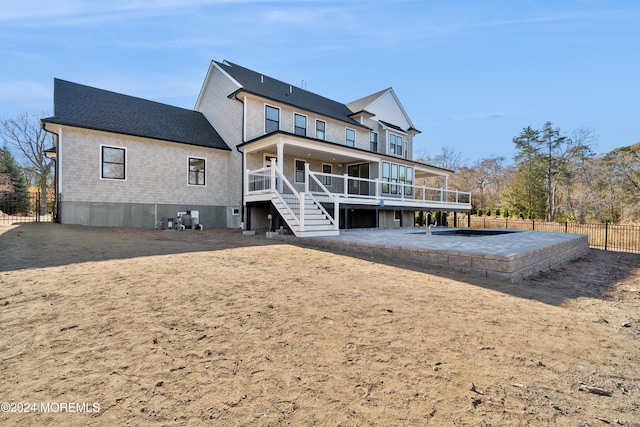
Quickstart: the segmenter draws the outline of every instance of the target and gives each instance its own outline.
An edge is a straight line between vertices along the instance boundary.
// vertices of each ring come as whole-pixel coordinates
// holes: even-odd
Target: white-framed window
[[[316,139],[323,140],[325,140],[325,134],[326,124],[325,122],[320,120],[316,120]]]
[[[413,195],[413,178],[414,172],[412,167],[388,162],[382,162],[382,179],[383,183],[382,188],[382,193],[393,194],[401,194],[400,188],[404,187],[405,191],[405,195]],[[406,184],[403,186],[397,184],[399,184]]]
[[[389,153],[394,155],[403,156],[404,151],[403,146],[403,137],[392,133],[389,133]]]
[[[356,134],[355,130],[348,128],[346,128],[345,138],[346,140],[346,145],[350,147],[355,147],[356,138]]]
[[[280,109],[269,105],[265,105],[265,133],[269,133],[277,131],[280,129]]]
[[[305,163],[307,163],[303,160],[295,160],[295,182],[298,183],[304,183],[305,181]]]
[[[294,116],[294,134],[304,136],[306,136],[307,130],[307,117],[303,115],[295,113]]]
[[[374,152],[378,152],[378,133],[373,131],[371,131],[370,134],[370,151]]]
[[[332,174],[332,165],[330,164],[322,164],[322,170],[323,174]],[[327,186],[331,186],[331,178],[332,177],[323,175],[322,177],[322,181],[323,185]]]
[[[122,180],[126,180],[126,148],[103,145],[101,145],[101,173],[100,177],[103,179]]]
[[[206,186],[206,161],[204,158],[188,157],[188,185],[201,186]]]

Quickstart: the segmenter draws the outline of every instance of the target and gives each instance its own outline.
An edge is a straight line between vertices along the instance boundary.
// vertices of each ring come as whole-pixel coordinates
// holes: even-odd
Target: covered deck
[[[413,213],[417,211],[445,211],[468,212],[471,208],[471,196],[469,192],[447,189],[448,177],[451,171],[408,160],[398,156],[390,156],[337,144],[276,132],[243,146],[245,170],[244,183],[244,203],[272,202],[291,230],[298,236],[334,235],[339,233],[340,223],[338,216],[341,209],[375,209],[376,211]],[[419,180],[438,176],[444,187],[436,188],[416,184]],[[376,216],[376,226],[382,226]]]

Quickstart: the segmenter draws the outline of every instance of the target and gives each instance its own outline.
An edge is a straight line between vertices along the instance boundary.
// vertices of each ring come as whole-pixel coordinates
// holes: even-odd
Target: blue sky
[[[568,135],[578,128],[590,128],[599,137],[594,151],[601,153],[640,141],[640,3],[635,0],[480,0],[256,1],[234,0],[111,0],[103,2],[84,0],[0,0],[0,120],[26,112],[52,112],[54,77],[187,108],[193,108],[211,60],[227,60],[298,86],[304,84],[309,91],[346,103],[392,86],[421,135],[417,136],[415,152],[436,155],[445,146],[461,153],[468,164],[491,155],[503,155],[510,161],[515,153],[512,138],[528,125],[539,128],[548,120]]]

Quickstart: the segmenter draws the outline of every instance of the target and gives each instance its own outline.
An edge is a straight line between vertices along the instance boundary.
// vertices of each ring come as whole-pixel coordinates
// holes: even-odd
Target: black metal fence
[[[636,253],[640,253],[640,225],[624,225],[595,223],[581,224],[566,222],[548,222],[536,220],[506,219],[502,218],[480,217],[471,216],[470,223],[471,228],[507,228],[512,229],[579,234],[584,234],[588,236],[589,243],[592,248],[614,251]]]
[[[9,224],[46,221],[51,221],[51,217],[50,213],[45,214],[41,214],[42,200],[40,192],[0,192],[0,224]]]

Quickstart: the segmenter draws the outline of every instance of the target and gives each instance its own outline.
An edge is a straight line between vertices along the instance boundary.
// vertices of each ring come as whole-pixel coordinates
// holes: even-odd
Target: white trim
[[[256,142],[252,142],[243,147],[245,153],[273,152],[277,144],[284,143],[300,148],[317,151],[325,153],[329,153],[335,157],[344,157],[348,158],[335,163],[352,164],[352,161],[361,163],[365,162],[398,161],[405,161],[411,164],[415,171],[421,175],[427,174],[435,176],[447,176],[453,174],[455,171],[450,171],[430,165],[418,163],[414,161],[395,156],[382,153],[374,153],[368,150],[359,150],[355,151],[351,148],[336,142],[326,143],[319,143],[317,140],[305,139],[297,137],[291,138],[281,134],[270,134]]]
[[[326,121],[325,120],[321,120],[317,118],[315,120],[315,139],[322,141],[326,141],[327,125]],[[324,129],[323,131],[324,137],[321,139],[318,138],[318,122],[320,122],[324,123]]]
[[[387,134],[387,148],[387,155],[392,156],[400,158],[405,158],[404,153],[406,137],[406,134],[402,135],[399,134],[402,133],[394,130],[393,131],[388,129],[386,130]],[[393,135],[397,137],[402,138],[402,142],[401,147],[402,152],[401,154],[393,153],[390,152],[391,140],[390,142],[391,136],[392,135]],[[397,150],[397,144],[394,144],[394,145]]]
[[[322,183],[327,187],[332,187],[332,183],[333,181],[331,176],[328,177],[322,176]],[[333,174],[333,164],[329,163],[324,163],[324,161],[321,165],[322,169],[321,171],[324,175],[324,166],[329,166],[330,170],[329,174]],[[328,178],[329,183],[325,183],[324,180]]]
[[[214,68],[219,70],[225,76],[235,85],[239,88],[239,89],[243,87],[241,84],[232,77],[224,70],[221,68],[212,60],[208,69],[207,74],[204,81],[195,105],[194,110],[200,111],[201,104],[204,93],[210,81],[211,76]]]
[[[345,146],[349,147],[354,148],[356,147],[357,139],[357,134],[356,130],[348,127],[345,127]],[[353,142],[354,142],[353,146],[349,146],[347,143],[347,131],[350,130],[354,132],[354,138]]]
[[[56,154],[55,179],[57,180],[58,188],[57,187],[58,194],[55,196],[58,197],[63,193],[63,183],[61,171],[62,171],[62,167],[63,155],[62,153],[63,127],[59,125],[58,130],[58,134],[56,150]],[[60,198],[57,201],[58,205],[60,202]]]
[[[247,128],[247,116],[248,112],[247,107],[248,109],[247,102],[247,96],[245,95],[242,102],[243,104],[243,119],[242,117],[243,123],[243,127],[242,142],[246,142]]]
[[[297,178],[297,162],[300,161],[304,164],[308,163],[305,159],[295,158],[294,159],[293,166],[294,166],[293,170],[294,174],[293,179],[294,177],[294,183],[299,184],[304,184],[304,176],[303,174],[303,181],[298,181]],[[303,168],[303,170],[302,170],[304,175],[304,170]]]
[[[278,110],[278,127],[277,131],[281,129],[281,121],[282,123],[281,116],[281,108],[277,107],[271,104],[265,103],[264,102],[263,115],[263,128],[264,134],[272,133],[271,132],[267,132],[266,125],[267,118],[266,109],[267,106]]]
[[[394,90],[391,87],[384,91],[377,97],[364,107],[365,110],[381,100],[387,93],[391,94],[391,95],[410,126],[410,128],[415,128],[412,122]]]
[[[379,132],[377,132],[372,130],[370,131],[369,146],[369,151],[375,153],[379,153],[380,143]],[[376,136],[376,151],[372,151],[371,148],[371,134],[375,134]]]
[[[379,122],[380,125],[383,129],[384,130],[388,132],[393,132],[399,134],[406,135],[404,136],[408,135],[408,133],[402,130],[399,130],[394,127],[392,127],[388,126],[383,123]]]
[[[263,153],[263,167],[271,167],[270,160],[271,159],[267,160],[267,157],[271,158],[275,158],[277,162],[277,154],[265,153]]]
[[[201,188],[207,187],[208,180],[207,177],[207,159],[202,157],[197,157],[189,155],[187,157],[187,185],[190,187],[203,187]],[[190,160],[192,159],[199,160],[203,160],[204,162],[204,184],[192,184],[189,182],[190,168]]]
[[[126,182],[128,179],[128,148],[109,144],[100,144],[100,149],[98,158],[99,160],[99,165],[98,169],[99,175],[99,179],[112,182]],[[124,179],[116,178],[105,178],[102,176],[103,158],[103,147],[111,148],[116,149],[120,149],[124,150],[124,157],[125,155],[124,164]]]
[[[294,111],[293,122],[293,131],[292,133],[297,136],[304,136],[306,137],[308,133],[309,123],[309,119],[308,115],[307,115]],[[305,133],[304,135],[300,135],[296,133],[296,115],[301,116],[305,118]]]

